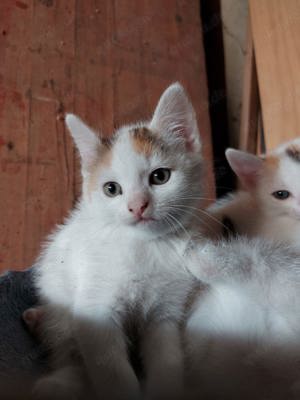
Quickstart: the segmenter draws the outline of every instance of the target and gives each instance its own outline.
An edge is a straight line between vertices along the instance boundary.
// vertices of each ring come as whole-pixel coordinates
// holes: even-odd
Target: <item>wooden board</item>
[[[300,16],[300,0],[251,0],[249,3],[257,69],[263,121],[267,150],[274,148],[279,144],[300,135]]]
[[[95,128],[108,135],[120,124],[134,120],[149,118],[162,91],[173,81],[179,80],[186,86],[197,111],[207,164],[207,197],[213,197],[214,189],[211,162],[211,151],[205,66],[202,43],[199,1],[167,0],[162,8],[161,1],[135,0],[131,1],[91,0],[24,0],[20,1],[2,0],[0,4],[0,186],[0,269],[29,267],[39,252],[41,243],[56,224],[61,222],[79,193],[76,156],[62,117],[66,110],[75,112]]]
[[[257,135],[258,127],[259,99],[257,77],[253,39],[251,30],[250,19],[248,23],[247,42],[247,50],[245,58],[243,80],[243,94],[241,116],[241,122],[239,144],[239,149],[256,154],[258,138]]]

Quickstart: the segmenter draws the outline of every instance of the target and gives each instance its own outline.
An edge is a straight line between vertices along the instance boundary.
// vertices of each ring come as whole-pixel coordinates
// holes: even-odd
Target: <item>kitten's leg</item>
[[[95,323],[95,315],[92,319],[85,320],[81,319],[76,321],[75,335],[80,347],[81,354],[82,354],[89,378],[92,382],[97,398],[111,400],[136,400],[140,399],[140,386],[136,376],[128,360],[126,341],[124,334],[121,328],[110,318],[101,319],[101,323],[97,320]]]
[[[179,328],[177,323],[173,321],[162,321],[150,325],[145,333],[142,345],[142,354],[145,365],[146,379],[145,388],[147,400],[175,400],[183,397],[183,354]]]
[[[189,388],[191,398],[197,399],[202,398],[208,398],[217,400],[234,399],[248,399],[249,390],[245,390],[249,382],[244,380],[245,374],[245,366],[242,361],[245,353],[248,354],[249,345],[248,341],[243,340],[243,336],[239,331],[237,327],[243,325],[239,322],[243,320],[244,314],[239,302],[239,298],[234,298],[233,293],[227,291],[223,292],[222,288],[218,288],[221,290],[213,291],[211,289],[195,300],[185,327],[184,334],[184,348],[186,357],[187,371],[187,379],[186,383]],[[224,293],[228,296],[226,303],[225,298]],[[229,377],[234,377],[233,382]],[[255,395],[250,398],[256,399]],[[231,307],[226,307],[229,303]],[[242,340],[238,340],[241,336]],[[230,297],[230,304],[228,301]]]
[[[209,335],[206,335],[206,329],[202,333],[201,326],[199,328],[199,321],[201,321],[202,315],[198,316],[197,310],[191,314],[187,322],[184,332],[184,348],[186,357],[187,377],[187,381],[186,383],[189,388],[191,394],[195,394],[194,395],[195,400],[201,391],[202,382],[202,368],[207,361],[207,357],[209,353],[211,348],[211,344],[209,340]]]

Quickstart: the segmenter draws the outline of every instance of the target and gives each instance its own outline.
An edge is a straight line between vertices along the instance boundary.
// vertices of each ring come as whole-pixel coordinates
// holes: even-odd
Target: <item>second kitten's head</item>
[[[170,231],[181,229],[191,217],[190,207],[196,204],[200,196],[201,156],[201,148],[195,113],[181,85],[177,83],[170,86],[162,95],[150,122],[127,125],[116,131],[109,142],[103,141],[87,126],[77,117],[71,114],[67,115],[66,122],[81,155],[83,182],[83,205],[92,211],[94,218],[99,218],[106,223],[118,226],[128,227],[130,231],[142,234],[160,235]]]
[[[300,137],[280,146],[273,151],[265,155],[259,156],[232,149],[226,150],[226,156],[231,167],[239,178],[245,189],[255,195],[264,210],[275,217],[282,216],[288,216],[294,219],[300,219]]]

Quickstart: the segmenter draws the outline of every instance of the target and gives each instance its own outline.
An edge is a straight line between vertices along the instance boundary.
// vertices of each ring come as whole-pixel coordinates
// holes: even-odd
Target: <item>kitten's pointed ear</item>
[[[201,150],[201,146],[199,132],[195,112],[182,86],[178,83],[174,83],[165,90],[159,101],[150,124],[150,128],[153,128],[161,133],[168,132],[182,137],[185,139],[187,151],[198,152]]]
[[[100,139],[96,135],[81,119],[76,116],[72,114],[66,114],[66,124],[73,138],[81,157],[82,169],[83,172],[87,172],[89,169],[95,162],[99,156],[101,144]]]
[[[250,189],[255,187],[260,172],[263,166],[263,160],[259,157],[255,155],[245,152],[229,148],[225,153],[229,164],[232,169],[238,177],[246,189]]]

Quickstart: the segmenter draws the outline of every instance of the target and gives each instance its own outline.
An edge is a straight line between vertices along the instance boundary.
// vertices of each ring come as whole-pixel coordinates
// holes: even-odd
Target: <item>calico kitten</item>
[[[236,233],[251,236],[260,236],[279,241],[283,241],[300,247],[300,137],[282,145],[273,151],[261,156],[257,156],[237,150],[231,149],[226,150],[226,157],[231,167],[238,177],[242,185],[243,189],[216,203],[209,211],[220,221],[228,217],[232,222]]]
[[[66,122],[81,155],[83,182],[83,197],[70,217],[52,236],[39,261],[36,282],[44,307],[45,331],[46,338],[54,353],[53,372],[36,383],[34,393],[38,398],[61,399],[83,397],[116,400],[139,400],[142,391],[147,399],[173,400],[181,397],[183,381],[183,356],[181,346],[180,329],[184,316],[186,300],[195,283],[195,278],[185,267],[184,253],[190,238],[188,231],[192,216],[187,210],[196,206],[200,198],[202,165],[200,140],[194,111],[182,87],[174,83],[162,95],[151,121],[123,127],[115,132],[110,143],[103,142],[76,115],[67,115]],[[141,384],[129,360],[131,331],[139,338],[139,353],[142,359],[144,378]]]

